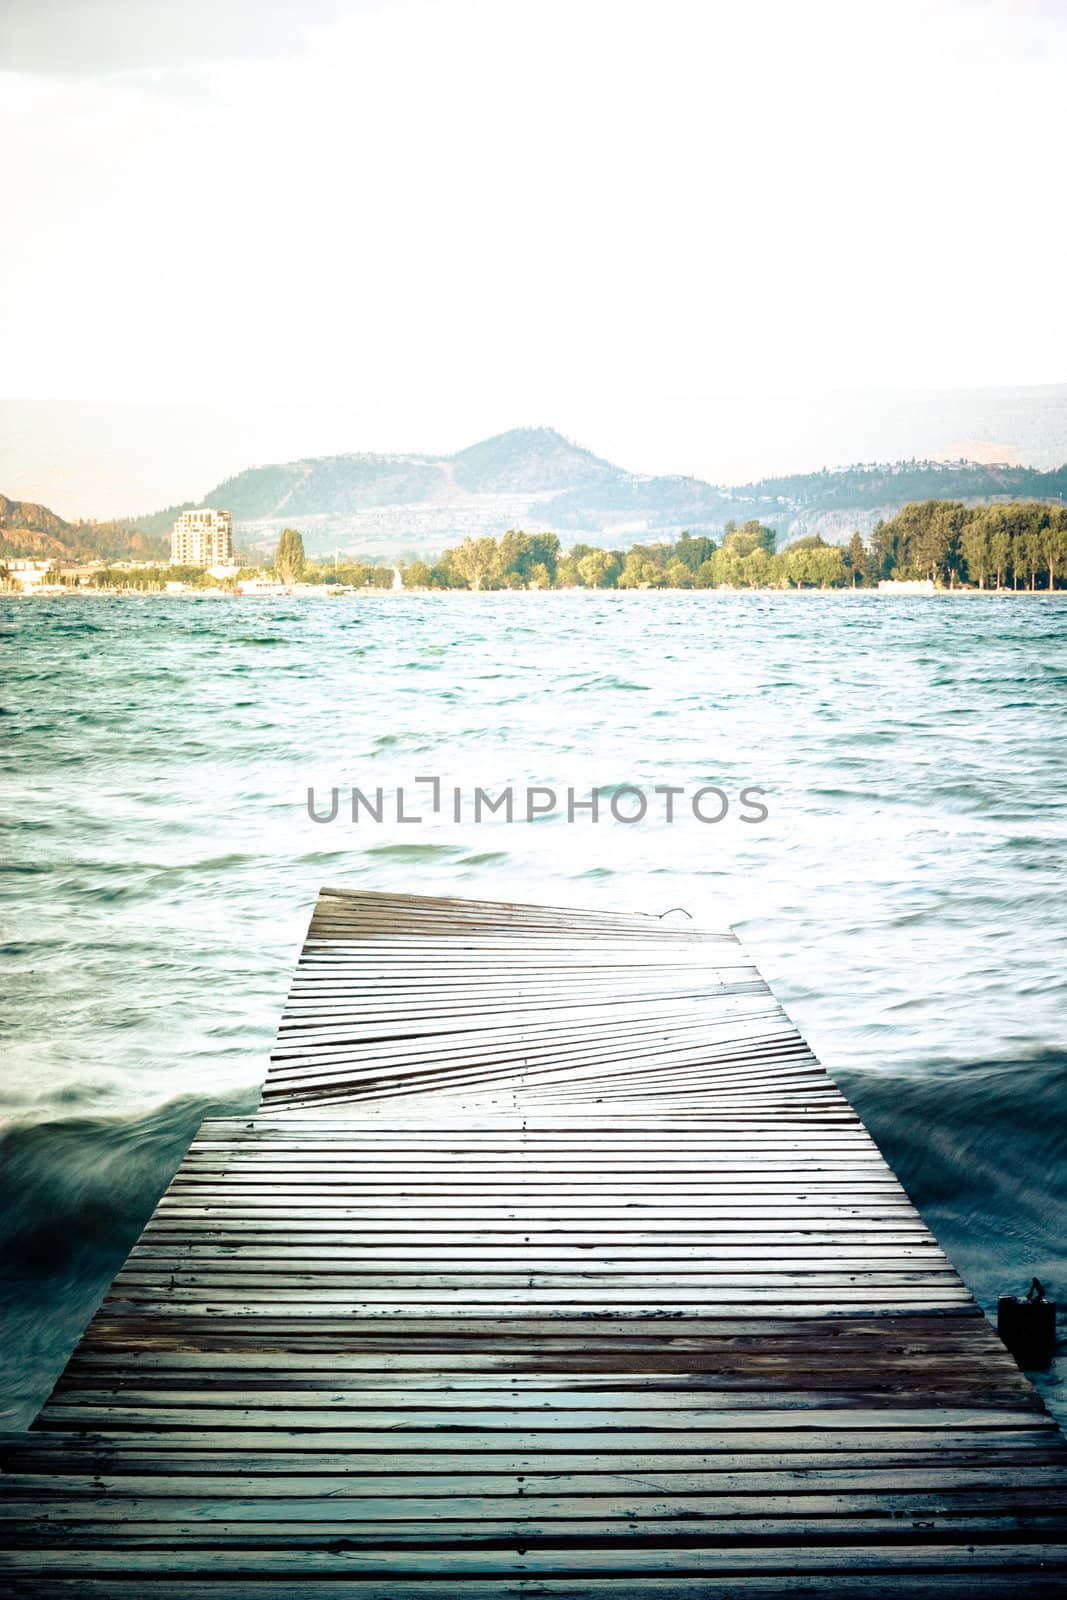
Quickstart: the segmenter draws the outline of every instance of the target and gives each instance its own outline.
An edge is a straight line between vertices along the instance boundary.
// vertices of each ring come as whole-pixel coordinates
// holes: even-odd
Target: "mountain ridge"
[[[531,531],[555,531],[570,539],[674,536],[683,529],[715,535],[728,520],[756,517],[776,525],[783,540],[825,529],[845,538],[856,527],[865,532],[913,498],[962,498],[976,501],[1023,496],[1061,500],[1067,497],[1067,471],[992,464],[921,461],[858,464],[851,467],[768,479],[726,488],[689,475],[640,474],[615,465],[547,426],[514,428],[449,455],[414,452],[351,452],[250,468],[221,482],[200,503],[230,509],[247,543],[266,542],[288,521],[301,520],[309,550],[322,552],[347,545],[384,556],[414,549],[427,552],[469,534],[497,534],[520,523]],[[182,505],[135,522],[140,527],[159,532]]]
[[[198,504],[231,510],[243,550],[267,552],[287,523],[300,526],[310,555],[353,549],[382,558],[435,552],[470,535],[500,534],[510,527],[559,533],[566,543],[591,537],[603,544],[675,537],[682,531],[719,536],[726,521],[756,518],[777,529],[780,546],[810,532],[845,541],[855,529],[867,534],[911,500],[954,499],[973,504],[1020,498],[1067,502],[1067,465],[1047,471],[1009,464],[917,460],[874,463],[768,478],[733,487],[717,486],[694,476],[641,474],[618,467],[548,426],[513,428],[448,455],[418,452],[352,452],[253,466],[224,480],[199,501],[186,501],[147,515],[104,524],[64,522],[46,507],[0,499],[0,533],[5,554],[164,555],[170,526],[179,512]]]
[[[114,522],[66,521],[48,507],[36,502],[16,500],[0,494],[0,560],[25,558],[70,561],[105,558],[148,559],[169,554],[169,544],[163,538]]]

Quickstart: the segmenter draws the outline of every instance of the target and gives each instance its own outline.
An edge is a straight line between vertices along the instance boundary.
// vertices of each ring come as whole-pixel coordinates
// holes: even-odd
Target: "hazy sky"
[[[454,447],[517,422],[556,421],[608,455],[622,428],[633,465],[730,476],[729,466],[693,439],[672,449],[657,414],[721,395],[1045,383],[1067,380],[1063,93],[1067,63],[1067,3],[990,0],[536,0],[299,0],[171,0],[4,0],[0,15],[0,157],[4,165],[0,392],[7,397],[202,403],[241,415],[242,448],[280,449],[267,413],[302,405],[320,419],[325,448]],[[207,464],[193,428],[186,480],[196,486]],[[764,440],[771,468],[789,441]]]

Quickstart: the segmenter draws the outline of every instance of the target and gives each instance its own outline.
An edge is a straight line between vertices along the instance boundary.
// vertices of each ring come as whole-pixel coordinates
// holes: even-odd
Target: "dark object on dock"
[[[1054,1353],[1056,1336],[1056,1305],[1048,1300],[1040,1280],[1035,1276],[1025,1297],[1005,1296],[998,1300],[997,1331],[1019,1366],[1026,1370],[1045,1370],[1050,1364]]]
[[[1067,1594],[1067,1444],[924,1224],[852,1107],[785,1015],[733,934],[644,916],[323,890],[286,1004],[259,1115],[207,1120],[30,1431],[8,1439],[0,1495],[0,1596],[32,1600],[642,1600],[1030,1600]]]

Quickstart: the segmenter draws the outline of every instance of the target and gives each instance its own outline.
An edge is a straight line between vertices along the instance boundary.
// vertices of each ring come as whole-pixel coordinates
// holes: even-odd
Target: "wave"
[[[210,1115],[238,1115],[249,1106],[247,1094],[217,1101],[184,1095],[135,1117],[77,1117],[11,1124],[0,1139],[0,1346],[21,1353],[11,1366],[0,1403],[0,1420],[8,1427],[23,1428],[40,1407],[78,1338],[177,1168],[202,1119]]]
[[[1059,1306],[1057,1354],[1049,1373],[1034,1375],[1050,1409],[1067,1425],[1067,1127],[1067,1054],[1049,1050],[1023,1059],[976,1060],[914,1069],[908,1073],[838,1072],[837,1078],[936,1237],[983,1309],[995,1320],[997,1298],[1024,1292],[1036,1275]]]

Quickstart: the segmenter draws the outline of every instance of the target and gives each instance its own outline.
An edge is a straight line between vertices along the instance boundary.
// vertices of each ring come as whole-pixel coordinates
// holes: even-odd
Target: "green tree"
[[[432,575],[429,566],[421,560],[417,560],[406,565],[401,572],[405,588],[426,588],[430,586]]]
[[[796,587],[832,587],[844,582],[847,574],[844,554],[840,547],[828,544],[818,535],[809,535],[797,541],[784,552],[782,558],[784,573],[788,581]]]
[[[693,586],[694,573],[692,569],[683,561],[677,557],[672,557],[662,570],[662,579],[667,586],[678,589],[689,588]]]
[[[889,577],[900,562],[899,549],[899,535],[895,520],[888,523],[881,519],[876,525],[871,539],[872,575],[876,580]]]
[[[337,563],[335,567],[335,576],[338,582],[347,587],[365,588],[369,583],[372,569],[368,563],[352,560]]]
[[[528,540],[526,558],[528,579],[534,568],[541,567],[547,570],[550,583],[554,583],[561,550],[559,538],[554,534],[545,532],[526,536]]]
[[[587,587],[596,588],[603,586],[608,580],[609,576],[614,570],[615,564],[606,551],[599,549],[591,549],[577,561],[577,572],[581,582]]]
[[[450,552],[450,564],[452,572],[459,578],[462,584],[476,591],[488,586],[498,567],[499,548],[495,539],[489,536],[476,539],[468,537],[463,544]]]
[[[960,535],[960,548],[968,574],[983,590],[992,566],[991,533],[988,519],[980,512],[969,518]]]
[[[768,554],[774,554],[777,536],[774,530],[762,524],[756,519],[749,519],[739,527],[734,522],[728,522],[725,527],[722,549],[729,550],[742,559],[758,548],[762,549]]]
[[[497,549],[497,577],[506,580],[510,574],[518,577],[518,584],[508,584],[509,587],[529,587],[535,569],[545,569],[549,575],[549,584],[554,583],[561,552],[558,536],[550,533],[528,534],[520,530],[508,530],[499,541]],[[538,584],[544,585],[538,573]]]
[[[989,507],[984,513],[989,539],[989,550],[988,555],[990,571],[996,575],[997,589],[1003,588],[1010,567],[1012,554],[1012,534],[1010,520],[1003,507]]]
[[[530,536],[521,531],[509,530],[496,542],[496,554],[491,574],[483,577],[482,586],[501,586],[514,589],[526,588],[532,557],[530,550]]]
[[[299,581],[303,576],[306,564],[306,556],[301,534],[296,529],[286,528],[281,534],[275,554],[274,563],[276,573],[281,582],[289,584]]]
[[[702,564],[710,559],[716,548],[715,540],[707,536],[693,537],[687,529],[681,533],[673,548],[673,557],[681,562],[694,574],[698,571]]]
[[[739,588],[743,583],[743,558],[734,545],[728,534],[722,544],[714,553],[707,565],[711,570],[714,586],[726,585]]]
[[[1043,562],[1048,572],[1048,586],[1050,591],[1055,588],[1056,574],[1067,572],[1067,508],[1054,508],[1049,511],[1045,526],[1041,531],[1040,540]]]
[[[642,588],[659,587],[664,585],[664,572],[649,554],[646,548],[638,546],[631,549],[626,557],[618,581],[618,586],[622,588]]]
[[[937,582],[951,580],[959,566],[959,539],[969,519],[968,509],[959,502],[927,502],[925,514],[916,529],[913,541],[912,562],[927,576]]]
[[[1032,516],[1025,516],[1016,530],[1013,542],[1013,564],[1018,572],[1023,573],[1028,580],[1028,586],[1032,592],[1036,589],[1037,572],[1043,569],[1043,546],[1042,531],[1037,524],[1037,519]]]
[[[845,553],[845,561],[849,572],[851,584],[855,587],[866,581],[869,555],[861,535],[858,530],[853,533]]]
[[[902,578],[929,578],[936,582],[953,582],[961,569],[962,561],[960,539],[972,513],[959,501],[929,500],[904,506],[888,524],[882,524],[875,530],[875,545],[882,557],[883,572]]]
[[[770,586],[774,573],[774,559],[763,546],[758,546],[740,561],[744,584],[751,588],[762,588]]]
[[[835,545],[825,545],[821,548],[811,551],[809,558],[812,581],[822,588],[838,587],[845,581],[846,573],[844,554],[841,548]]]

